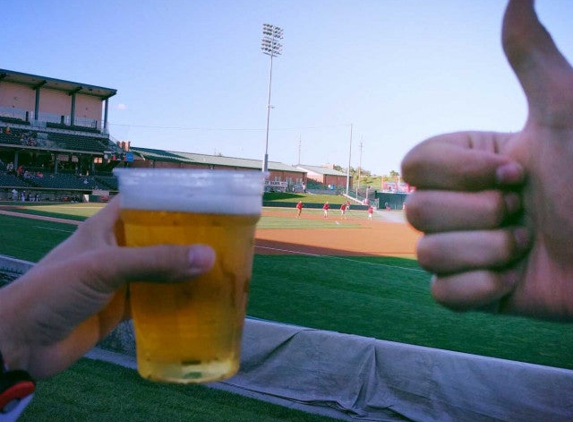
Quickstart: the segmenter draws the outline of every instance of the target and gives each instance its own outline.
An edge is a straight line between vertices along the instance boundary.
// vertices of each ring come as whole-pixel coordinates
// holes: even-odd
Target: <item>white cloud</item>
[[[126,110],[127,108],[127,106],[125,104],[121,103],[117,105],[117,109],[120,110]]]

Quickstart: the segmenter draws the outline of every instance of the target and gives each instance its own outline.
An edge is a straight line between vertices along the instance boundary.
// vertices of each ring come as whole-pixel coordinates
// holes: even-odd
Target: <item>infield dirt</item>
[[[363,218],[354,218],[342,219],[331,216],[331,221],[340,223],[335,228],[289,229],[257,229],[256,236],[256,246],[255,253],[260,254],[305,254],[328,255],[381,256],[387,256],[415,258],[416,246],[420,233],[404,222],[382,221],[378,218],[371,221]],[[264,216],[276,216],[285,217],[285,213],[266,209],[262,211]],[[323,220],[322,215],[307,214],[301,218]]]

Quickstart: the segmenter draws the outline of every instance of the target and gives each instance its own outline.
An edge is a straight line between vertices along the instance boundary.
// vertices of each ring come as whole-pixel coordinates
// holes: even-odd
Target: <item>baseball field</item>
[[[572,332],[566,325],[514,317],[499,317],[477,313],[454,313],[435,304],[430,297],[428,286],[430,275],[419,267],[415,259],[415,247],[419,234],[405,223],[401,211],[379,211],[369,220],[365,211],[352,210],[343,217],[335,206],[325,219],[321,209],[305,209],[298,219],[294,208],[266,207],[257,227],[255,257],[248,312],[251,317],[405,343],[564,368],[573,369]],[[0,210],[0,254],[36,262],[54,246],[70,235],[80,221],[96,212],[100,207],[87,204],[28,205],[24,206],[2,206]],[[137,375],[121,376],[127,383],[115,380],[124,369],[113,369],[113,365],[82,360],[67,372],[41,383],[38,398],[26,413],[34,421],[56,402],[61,411],[84,421],[73,400],[79,400],[89,409],[96,405],[81,391],[102,389],[100,383],[110,390],[118,385],[118,395],[136,387],[140,396],[162,397],[168,389],[170,395],[183,394],[178,387],[147,385],[136,380]],[[244,409],[255,408],[242,419],[230,410],[233,418],[225,419],[222,392],[210,392],[200,388],[184,391],[200,402],[190,406],[214,410],[194,419],[190,416],[183,420],[315,420],[312,415],[286,415],[287,409],[258,408],[259,402],[245,404]],[[137,415],[120,402],[110,414],[117,415],[117,420],[139,420]],[[93,384],[89,379],[100,374],[102,379]],[[152,397],[142,401],[151,402]],[[105,418],[88,420],[111,420]]]

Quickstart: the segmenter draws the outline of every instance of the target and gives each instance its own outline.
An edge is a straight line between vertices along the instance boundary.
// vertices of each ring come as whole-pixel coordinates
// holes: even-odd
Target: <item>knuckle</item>
[[[512,234],[510,230],[501,230],[497,232],[497,236],[491,242],[489,251],[490,261],[492,261],[492,267],[498,268],[502,268],[513,262],[520,254],[518,248],[517,248]]]
[[[495,227],[499,226],[505,221],[506,215],[505,204],[503,194],[500,192],[493,192],[493,200],[491,201],[492,207],[490,214],[492,219],[492,223]]]
[[[434,276],[431,286],[430,292],[433,298],[438,304],[454,311],[460,312],[466,310],[465,306],[463,305],[463,301],[461,301],[452,296],[452,290],[449,282],[441,277]]]
[[[441,254],[438,242],[434,242],[433,236],[423,236],[419,241],[417,247],[417,252],[418,262],[420,266],[426,270],[434,272],[438,267],[438,263],[440,262],[440,258]]]
[[[482,228],[495,228],[500,226],[503,224],[505,217],[505,207],[502,193],[497,191],[488,191],[481,193],[480,201],[480,224]]]
[[[421,231],[431,231],[434,225],[432,216],[436,216],[438,214],[434,210],[431,194],[427,192],[417,191],[410,194],[406,206],[406,217],[412,226]]]

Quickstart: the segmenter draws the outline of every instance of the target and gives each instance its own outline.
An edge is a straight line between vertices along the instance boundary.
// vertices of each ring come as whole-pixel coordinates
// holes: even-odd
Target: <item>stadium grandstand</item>
[[[0,68],[0,200],[31,200],[54,201],[85,200],[104,200],[117,192],[117,182],[111,171],[117,166],[165,168],[163,167],[254,170],[261,171],[262,160],[257,160],[142,148],[132,148],[130,142],[117,140],[109,133],[108,126],[109,99],[118,93],[115,89],[8,70]],[[270,162],[266,191],[291,192],[305,191],[308,184],[317,189],[326,189],[330,186],[343,187],[345,175],[341,173],[334,175],[332,169],[313,167],[312,174],[328,175],[329,180],[308,177],[309,170],[304,167],[287,165],[279,162]]]
[[[0,199],[67,200],[95,190],[109,191],[115,187],[108,183],[112,170],[125,152],[125,145],[113,139],[108,133],[108,99],[117,94],[115,89],[0,69]]]

